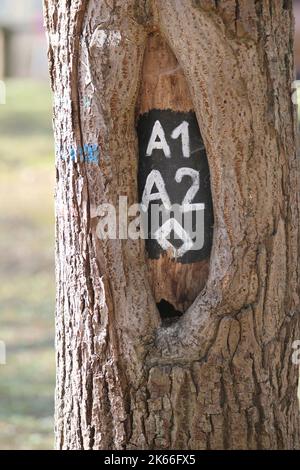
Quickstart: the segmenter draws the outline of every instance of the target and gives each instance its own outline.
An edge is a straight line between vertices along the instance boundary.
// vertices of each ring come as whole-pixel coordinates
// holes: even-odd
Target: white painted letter
[[[159,171],[157,170],[152,170],[150,174],[148,175],[145,186],[142,198],[142,204],[143,210],[148,210],[149,202],[155,200],[161,200],[164,206],[168,209],[171,205],[169,197],[166,190],[164,181]],[[152,194],[152,190],[155,184],[156,188],[157,186],[158,192]]]
[[[157,120],[154,125],[147,149],[146,154],[147,156],[151,156],[153,152],[154,149],[159,149],[163,150],[164,153],[167,158],[170,158],[171,156],[170,148],[166,140],[165,135],[163,128],[158,120]],[[158,141],[155,139],[159,138],[160,140]]]

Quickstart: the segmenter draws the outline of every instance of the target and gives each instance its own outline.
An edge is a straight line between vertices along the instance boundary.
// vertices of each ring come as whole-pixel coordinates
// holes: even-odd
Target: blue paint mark
[[[76,161],[76,152],[74,148],[71,148],[70,151],[70,160],[74,162]]]
[[[68,157],[63,156],[62,159],[66,161],[68,159],[72,162],[76,163],[77,162],[93,164],[98,164],[100,159],[100,150],[98,144],[86,144],[82,147],[78,147],[77,150],[73,147],[70,148]]]

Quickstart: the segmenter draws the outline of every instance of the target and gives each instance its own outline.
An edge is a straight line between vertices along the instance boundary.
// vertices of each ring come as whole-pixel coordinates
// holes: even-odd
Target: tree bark
[[[60,449],[299,449],[299,409],[297,399],[298,368],[291,361],[293,341],[299,339],[299,165],[296,155],[296,117],[291,98],[291,83],[293,79],[293,24],[292,1],[250,0],[145,0],[44,0],[46,26],[49,38],[49,59],[54,101],[57,182],[56,187],[57,349],[56,446]],[[171,49],[184,73],[208,156],[214,212],[214,234],[209,273],[205,288],[199,294],[184,315],[167,327],[162,324],[149,281],[144,242],[140,240],[100,240],[97,236],[97,208],[102,202],[117,205],[118,195],[128,195],[130,205],[137,201],[137,172],[138,158],[135,112],[141,86],[144,54],[149,34],[159,32]],[[100,163],[93,164],[68,157],[81,154],[85,144],[100,146]]]

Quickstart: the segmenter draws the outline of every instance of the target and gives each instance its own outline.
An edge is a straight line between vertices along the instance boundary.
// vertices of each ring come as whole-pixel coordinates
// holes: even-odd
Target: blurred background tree
[[[0,11],[0,77],[6,84],[6,105],[0,105],[0,218],[1,222],[0,239],[0,339],[7,344],[7,364],[0,367],[0,449],[38,449],[53,448],[54,347],[53,343],[54,281],[54,224],[53,209],[54,157],[51,115],[51,98],[49,88],[46,51],[47,47],[43,26],[41,0],[1,0]]]

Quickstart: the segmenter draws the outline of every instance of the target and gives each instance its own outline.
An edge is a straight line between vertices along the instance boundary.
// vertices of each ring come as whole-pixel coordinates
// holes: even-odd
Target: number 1
[[[190,151],[189,128],[189,124],[187,121],[183,121],[178,127],[174,129],[171,135],[172,139],[177,139],[181,134],[182,138],[182,147],[183,157],[188,158],[189,158],[191,154]]]

